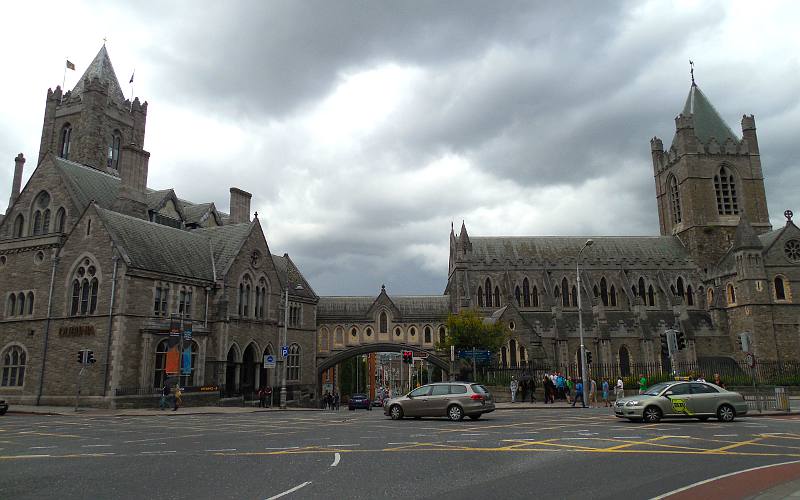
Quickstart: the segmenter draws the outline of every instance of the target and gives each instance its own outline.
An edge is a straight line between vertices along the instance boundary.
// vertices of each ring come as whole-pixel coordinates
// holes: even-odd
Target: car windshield
[[[643,394],[651,396],[658,396],[660,392],[661,392],[666,388],[672,384],[668,383],[658,383],[648,388]]]

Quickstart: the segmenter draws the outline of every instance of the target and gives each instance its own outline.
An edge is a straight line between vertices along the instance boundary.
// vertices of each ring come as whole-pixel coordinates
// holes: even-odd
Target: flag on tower
[[[74,63],[73,63],[67,59],[66,62],[66,68],[71,70],[75,70],[75,66]]]
[[[134,71],[131,76],[129,82],[130,83],[132,84],[134,80],[135,70]]]

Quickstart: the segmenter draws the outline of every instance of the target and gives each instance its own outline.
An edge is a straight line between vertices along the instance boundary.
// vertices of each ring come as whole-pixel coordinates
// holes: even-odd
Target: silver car
[[[620,418],[626,418],[632,421],[644,421],[648,423],[657,423],[663,418],[695,418],[704,421],[713,416],[724,422],[733,421],[736,416],[746,415],[748,409],[746,401],[740,393],[729,391],[710,383],[690,381],[676,381],[656,384],[647,389],[644,394],[618,399],[614,405],[614,414]]]
[[[430,384],[416,388],[404,396],[387,400],[384,404],[384,413],[396,421],[405,417],[446,417],[453,421],[460,421],[466,416],[473,420],[477,420],[482,414],[494,411],[495,407],[491,394],[484,386],[475,383],[457,382],[443,382]]]

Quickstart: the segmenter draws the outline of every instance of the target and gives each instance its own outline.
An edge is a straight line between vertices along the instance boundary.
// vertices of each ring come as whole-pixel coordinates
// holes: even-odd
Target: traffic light
[[[676,337],[677,345],[678,350],[682,350],[686,348],[686,344],[685,333],[681,331],[677,331],[676,333]]]
[[[592,362],[592,352],[587,350],[586,353],[586,360],[587,364],[591,364]]]
[[[88,349],[86,359],[87,364],[92,364],[96,362],[96,360],[94,357],[93,351]]]
[[[81,364],[85,364],[85,350],[79,350],[77,354],[78,356],[78,363]]]
[[[668,341],[666,333],[662,333],[660,337],[661,343],[661,351],[662,357],[668,357],[669,355],[669,350]]]
[[[411,364],[413,361],[413,355],[412,351],[403,351],[402,353],[403,361],[404,363]]]

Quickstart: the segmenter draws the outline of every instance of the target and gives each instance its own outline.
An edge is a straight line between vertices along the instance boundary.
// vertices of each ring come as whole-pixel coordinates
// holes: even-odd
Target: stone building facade
[[[24,188],[21,184],[24,156],[17,156],[10,204],[0,224],[0,353],[3,369],[0,390],[5,398],[18,403],[65,404],[72,401],[79,371],[78,350],[91,349],[98,362],[84,370],[82,395],[93,405],[116,405],[131,395],[150,394],[164,383],[169,331],[175,326],[193,333],[183,343],[191,358],[191,373],[180,377],[182,386],[223,388],[226,393],[248,393],[265,384],[280,385],[275,372],[261,367],[264,354],[278,354],[285,315],[289,318],[285,345],[289,346],[287,373],[290,398],[299,400],[315,396],[316,311],[317,296],[287,254],[273,256],[258,218],[250,219],[250,193],[231,187],[231,214],[220,213],[212,203],[195,204],[178,198],[172,189],[156,191],[147,187],[149,153],[143,149],[147,103],[125,100],[104,46],[72,91],[48,90],[38,163]],[[283,312],[288,288],[289,315]]]

